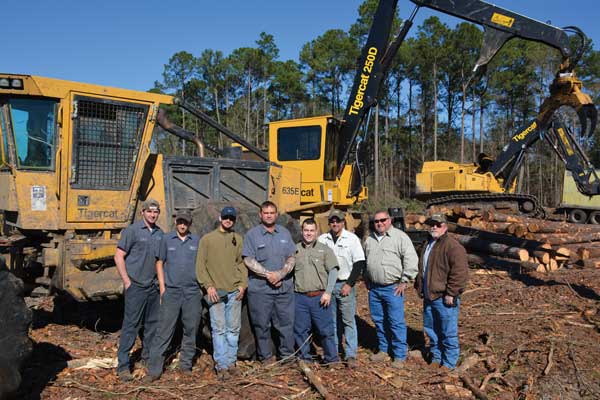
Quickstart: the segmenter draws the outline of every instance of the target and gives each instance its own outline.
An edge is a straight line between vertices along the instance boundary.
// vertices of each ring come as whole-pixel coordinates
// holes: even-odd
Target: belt
[[[308,297],[314,297],[321,296],[324,292],[324,290],[315,290],[317,291],[312,291],[300,293]]]

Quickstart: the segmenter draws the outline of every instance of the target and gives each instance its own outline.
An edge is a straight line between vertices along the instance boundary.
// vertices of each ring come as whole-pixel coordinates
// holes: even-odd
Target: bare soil
[[[411,352],[402,370],[393,369],[389,363],[371,363],[368,356],[376,350],[375,330],[369,315],[366,289],[361,282],[358,293],[359,367],[350,370],[342,364],[328,366],[310,365],[333,399],[362,398],[435,399],[452,398],[526,399],[600,399],[600,270],[585,270],[562,270],[551,273],[522,275],[500,270],[471,270],[470,284],[462,297],[460,321],[461,363],[454,374],[430,367],[423,358],[424,339],[421,314],[422,304],[414,290],[408,290],[405,308]],[[239,362],[243,376],[222,382],[214,375],[210,354],[204,349],[195,365],[191,376],[186,376],[168,367],[161,379],[153,384],[143,384],[144,369],[137,364],[134,374],[138,379],[126,384],[118,382],[114,368],[76,369],[77,360],[116,358],[123,304],[119,302],[89,305],[65,304],[62,298],[29,298],[28,303],[35,315],[30,335],[34,342],[34,351],[24,370],[23,384],[16,399],[212,399],[315,399],[321,397],[296,366],[276,364],[264,366],[252,361]]]

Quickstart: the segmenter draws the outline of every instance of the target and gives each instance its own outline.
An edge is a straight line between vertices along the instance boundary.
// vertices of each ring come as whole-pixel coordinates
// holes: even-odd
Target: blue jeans
[[[310,345],[308,339],[313,323],[321,339],[324,352],[324,363],[330,363],[338,361],[337,348],[335,345],[335,333],[333,323],[333,317],[329,308],[323,307],[320,303],[321,296],[310,297],[301,293],[295,293],[295,312],[294,333],[296,345],[299,349],[300,358],[309,361],[313,361],[309,353]]]
[[[356,292],[354,286],[348,296],[343,297],[340,293],[341,288],[347,282],[343,281],[337,281],[332,294],[331,310],[332,308],[335,339],[336,350],[338,349],[342,331],[345,339],[345,354],[346,358],[356,358],[358,345],[358,337],[355,317],[356,311]],[[343,325],[343,330],[337,327],[338,317]]]
[[[429,339],[430,345],[430,351],[432,358],[432,362],[437,362],[451,369],[455,368],[460,354],[458,335],[458,320],[460,304],[460,300],[455,297],[456,306],[448,306],[444,304],[442,297],[433,301],[424,300],[423,315],[423,324],[424,330]]]
[[[165,357],[165,353],[172,340],[176,326],[177,321],[181,311],[181,319],[183,327],[183,335],[181,344],[179,368],[183,370],[191,370],[193,359],[196,353],[196,339],[202,311],[202,295],[199,288],[197,292],[185,293],[183,289],[167,287],[163,295],[159,313],[159,327],[154,341],[152,347],[150,361],[148,365],[148,374],[154,376],[159,376],[162,374]]]
[[[224,370],[234,365],[237,359],[238,343],[241,325],[241,300],[236,300],[240,290],[236,290],[228,293],[226,298],[209,306],[213,349],[213,355],[216,370]]]
[[[270,293],[265,293],[258,291],[253,291],[250,287],[248,290],[248,306],[257,344],[257,355],[259,360],[266,360],[272,357],[271,336],[271,326],[275,329],[279,336],[279,346],[278,351],[281,358],[292,355],[294,351],[294,292]]]
[[[129,354],[135,342],[139,331],[142,326],[144,327],[142,359],[147,361],[150,357],[150,351],[158,326],[158,313],[160,302],[158,286],[154,284],[145,287],[132,283],[124,293],[124,314],[118,350],[118,362],[117,371],[118,373],[130,370],[130,359]]]
[[[389,353],[390,349],[395,360],[405,360],[407,355],[407,329],[404,317],[404,299],[402,295],[395,297],[394,292],[398,285],[394,284],[384,286],[380,285],[370,284],[369,291],[369,305],[372,319],[375,325],[378,339],[379,351]]]

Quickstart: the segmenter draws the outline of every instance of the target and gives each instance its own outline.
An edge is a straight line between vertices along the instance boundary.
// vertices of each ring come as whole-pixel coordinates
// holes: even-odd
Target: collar
[[[305,245],[304,241],[303,240],[300,242],[303,248],[315,248],[317,244],[317,240],[315,240],[311,243],[309,245]]]
[[[279,232],[277,224],[274,225],[274,231],[272,232],[268,231],[265,226],[262,223],[258,226],[260,226],[261,232],[264,235],[268,233],[277,233]]]
[[[341,230],[339,237],[338,235],[338,240],[341,238],[346,238],[349,231],[348,231],[344,228],[342,228],[342,232]],[[333,240],[333,235],[330,229],[327,233],[327,238],[331,240]]]
[[[137,222],[139,228],[142,229],[148,229],[148,227],[144,221],[143,219]],[[152,229],[152,231],[159,229],[158,225],[156,223]]]
[[[169,239],[176,239],[181,241],[181,240],[177,234],[176,230],[169,233]],[[192,239],[192,235],[194,235],[190,232],[189,231],[185,238],[182,242],[185,242]]]

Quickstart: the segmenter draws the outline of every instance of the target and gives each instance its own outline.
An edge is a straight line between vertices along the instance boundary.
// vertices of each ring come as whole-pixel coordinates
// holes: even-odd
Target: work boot
[[[390,356],[385,352],[381,352],[381,351],[377,353],[370,356],[370,361],[375,362],[385,362],[390,360]]]
[[[236,366],[234,365],[227,369],[228,372],[231,377],[238,377],[242,375],[242,371]]]
[[[216,371],[217,379],[220,381],[225,381],[231,378],[231,375],[230,375],[228,370],[226,369],[220,369]]]
[[[270,356],[272,357],[266,358],[260,361],[260,363],[264,366],[266,366],[272,364],[276,362],[276,360],[275,356]]]
[[[392,368],[397,369],[403,369],[404,367],[404,360],[396,359],[391,363]]]
[[[147,384],[157,381],[160,377],[161,376],[158,376],[149,374],[145,376],[142,381]]]
[[[126,371],[122,371],[118,372],[118,378],[120,382],[129,382],[133,380],[134,378],[130,371],[128,370],[124,370]]]
[[[358,367],[358,362],[356,358],[354,357],[349,357],[345,360],[346,362],[346,366],[351,369],[354,369]]]
[[[429,367],[433,369],[436,369],[441,367],[441,362],[437,360],[434,360],[430,362]]]

